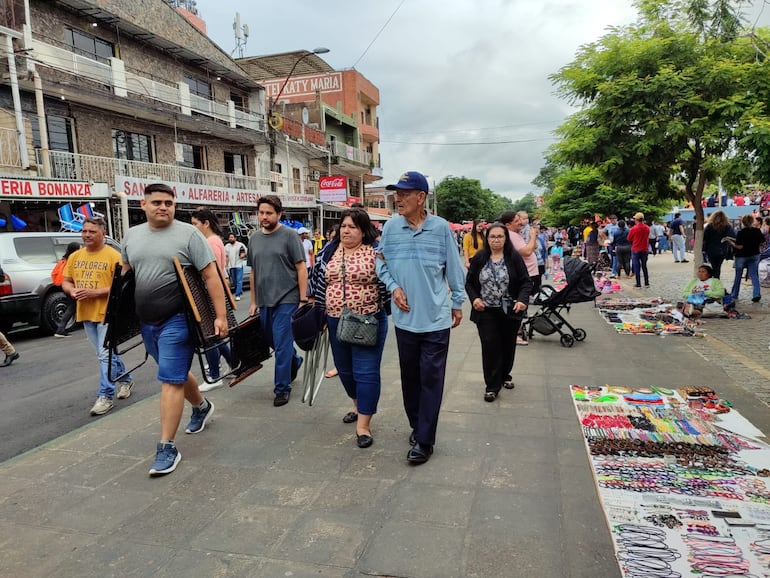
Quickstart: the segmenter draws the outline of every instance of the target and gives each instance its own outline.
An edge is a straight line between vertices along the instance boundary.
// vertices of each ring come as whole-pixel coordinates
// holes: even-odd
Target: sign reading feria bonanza
[[[347,200],[347,177],[340,175],[335,175],[331,176],[319,177],[319,197],[321,202],[332,203],[345,203]]]
[[[111,194],[107,183],[94,183],[78,181],[62,181],[36,180],[6,177],[1,177],[0,182],[0,200],[4,198],[49,199],[107,199]]]
[[[187,204],[214,205],[234,207],[239,206],[256,206],[258,199],[264,195],[275,194],[280,198],[284,207],[289,208],[316,207],[315,197],[311,195],[281,194],[265,191],[247,190],[177,182],[161,181],[171,187],[175,192],[177,202]],[[144,195],[144,190],[147,185],[159,181],[155,179],[139,178],[115,175],[116,191],[122,192],[131,199],[140,200]]]

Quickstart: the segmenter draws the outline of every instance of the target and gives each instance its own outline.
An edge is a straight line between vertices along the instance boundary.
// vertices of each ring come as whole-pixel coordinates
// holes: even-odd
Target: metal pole
[[[34,67],[32,71],[36,102],[36,107],[38,119],[38,125],[40,137],[41,153],[43,169],[43,176],[47,178],[51,178],[51,167],[48,135],[43,91],[41,79],[39,74]]]
[[[28,153],[27,149],[26,134],[24,126],[19,93],[18,81],[12,37],[6,34],[6,46],[8,61],[9,72],[16,123],[17,137],[21,163],[24,169],[29,169],[30,165]]]

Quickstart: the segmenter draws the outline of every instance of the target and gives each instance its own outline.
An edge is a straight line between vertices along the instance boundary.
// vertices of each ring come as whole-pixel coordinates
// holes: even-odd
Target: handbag
[[[338,325],[336,335],[337,340],[341,342],[353,345],[370,346],[376,345],[378,338],[378,320],[374,314],[360,314],[356,313],[347,307],[346,302],[345,258],[343,250],[342,263],[342,275],[343,299],[345,303]]]

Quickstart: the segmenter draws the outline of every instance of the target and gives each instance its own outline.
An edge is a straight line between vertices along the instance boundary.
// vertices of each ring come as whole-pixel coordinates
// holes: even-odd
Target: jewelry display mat
[[[592,470],[597,491],[612,538],[621,573],[626,577],[742,576],[770,578],[770,448],[759,430],[709,388],[689,386],[675,389],[659,386],[635,389],[623,386],[593,386],[571,385],[570,389]]]

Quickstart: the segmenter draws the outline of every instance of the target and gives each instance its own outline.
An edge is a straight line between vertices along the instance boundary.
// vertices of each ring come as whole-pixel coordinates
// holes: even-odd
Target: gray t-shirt
[[[266,234],[261,231],[256,232],[249,238],[248,259],[255,279],[256,301],[258,307],[272,307],[286,303],[299,303],[298,281],[296,263],[305,263],[304,250],[299,236],[294,229],[286,226],[280,226],[270,234]]]
[[[173,263],[173,257],[177,255],[182,265],[193,265],[200,271],[216,259],[205,237],[194,226],[174,220],[168,227],[161,229],[151,229],[147,223],[130,228],[123,241],[121,254],[122,262],[131,266],[135,273],[136,285],[135,295],[137,315],[143,323],[158,325],[175,314],[184,311],[184,297]]]

